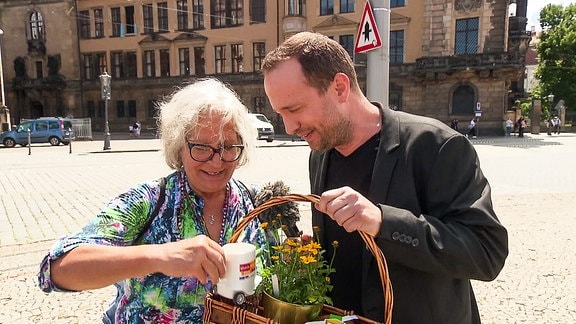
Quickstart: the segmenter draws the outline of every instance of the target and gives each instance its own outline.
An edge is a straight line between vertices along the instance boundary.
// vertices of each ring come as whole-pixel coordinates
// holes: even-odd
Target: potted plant
[[[282,227],[281,217],[280,213],[272,223],[264,222],[261,226],[268,233],[268,237],[273,236],[268,245],[262,252],[265,263],[260,275],[262,279],[256,289],[256,293],[262,293],[262,303],[264,310],[264,315],[281,323],[303,323],[316,318],[322,309],[323,304],[332,304],[331,298],[327,295],[332,289],[329,275],[336,271],[332,267],[333,259],[328,263],[324,257],[325,251],[317,241],[307,235],[301,235],[297,237],[282,237],[283,232],[279,231]],[[317,238],[318,227],[313,228]],[[339,243],[335,241],[333,245],[335,249]]]

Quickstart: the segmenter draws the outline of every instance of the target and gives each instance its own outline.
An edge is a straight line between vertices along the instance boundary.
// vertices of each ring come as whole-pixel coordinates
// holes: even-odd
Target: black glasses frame
[[[235,144],[218,147],[220,148],[215,148],[209,145],[204,144],[192,143],[188,143],[190,157],[194,160],[198,162],[206,162],[212,160],[215,154],[218,153],[221,161],[226,162],[234,162],[238,160],[242,156],[244,145],[240,144]],[[192,156],[192,149],[197,146],[210,149],[212,152],[208,158],[204,159],[198,159]],[[233,147],[241,149],[238,155],[235,159],[231,160],[224,159],[222,152],[227,149]]]

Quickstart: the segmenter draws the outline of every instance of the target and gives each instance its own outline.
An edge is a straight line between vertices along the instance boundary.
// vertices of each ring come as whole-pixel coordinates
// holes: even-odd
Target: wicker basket
[[[205,300],[205,304],[204,323],[216,323],[251,324],[276,323],[272,320],[259,315],[261,312],[260,299],[256,296],[251,296],[243,306],[236,306],[225,298],[221,298],[208,294]],[[373,237],[363,232],[359,232],[363,240],[371,252],[375,257],[377,262],[385,299],[383,324],[392,324],[392,314],[393,300],[392,287],[389,278],[386,260],[382,252],[377,245]],[[274,197],[252,210],[239,224],[229,242],[236,242],[242,232],[250,222],[262,212],[274,206],[289,202],[308,202],[315,203],[319,201],[319,196],[313,195],[290,194],[285,196],[278,197]],[[350,313],[328,305],[324,305],[322,314],[326,314],[349,315]],[[371,320],[359,317],[360,323],[377,323]]]

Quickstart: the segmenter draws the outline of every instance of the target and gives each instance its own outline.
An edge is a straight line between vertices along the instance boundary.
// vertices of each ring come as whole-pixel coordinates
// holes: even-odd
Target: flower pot
[[[322,309],[323,304],[313,305],[301,305],[284,302],[273,297],[264,292],[262,295],[262,299],[263,315],[268,318],[272,319],[282,324],[303,324],[306,322],[313,320],[318,317]]]

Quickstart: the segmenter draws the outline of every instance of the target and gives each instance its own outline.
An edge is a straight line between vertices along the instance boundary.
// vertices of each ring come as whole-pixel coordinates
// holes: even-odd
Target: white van
[[[275,133],[274,128],[270,121],[266,117],[265,115],[261,114],[254,113],[250,113],[249,115],[253,125],[257,129],[258,133],[258,140],[262,139],[266,139],[267,142],[273,142]]]

